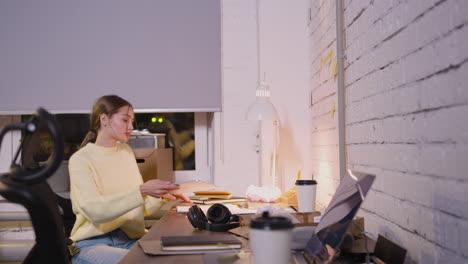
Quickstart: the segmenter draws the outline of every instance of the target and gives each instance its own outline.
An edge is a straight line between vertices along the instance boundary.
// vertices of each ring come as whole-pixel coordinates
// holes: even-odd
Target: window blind
[[[221,20],[219,0],[88,0],[73,1],[53,0],[16,0],[12,1],[0,1],[0,87],[0,114],[30,113],[40,105],[54,113],[74,113],[89,112],[95,100],[104,94],[118,94],[131,102],[137,111],[178,112],[188,111],[201,112],[221,111]]]

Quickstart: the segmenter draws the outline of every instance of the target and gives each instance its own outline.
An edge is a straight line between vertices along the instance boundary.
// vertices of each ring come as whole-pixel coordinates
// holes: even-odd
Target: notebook
[[[316,226],[314,231],[307,243],[304,249],[304,258],[310,263],[324,263],[329,257],[326,244],[335,249],[340,245],[346,232],[370,189],[376,175],[374,175],[353,171],[348,171],[347,175],[342,179],[329,205],[323,214],[320,223]]]
[[[245,202],[248,200],[246,198],[237,196],[230,196],[232,197],[227,199],[209,198],[194,198],[193,196],[189,198],[191,199],[191,201],[196,204],[206,204],[225,203],[240,203]]]
[[[162,251],[176,251],[199,250],[218,250],[233,249],[237,249],[241,248],[241,243],[239,239],[231,234],[223,234],[219,235],[210,235],[188,236],[162,236],[161,239]]]

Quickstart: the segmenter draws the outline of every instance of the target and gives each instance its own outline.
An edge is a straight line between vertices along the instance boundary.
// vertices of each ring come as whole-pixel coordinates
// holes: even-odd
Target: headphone
[[[229,230],[240,226],[240,219],[238,215],[232,215],[228,208],[222,204],[214,204],[207,210],[208,217],[206,217],[204,213],[200,207],[196,205],[191,206],[187,214],[189,220],[193,227],[201,230],[205,230],[217,232],[224,232]]]

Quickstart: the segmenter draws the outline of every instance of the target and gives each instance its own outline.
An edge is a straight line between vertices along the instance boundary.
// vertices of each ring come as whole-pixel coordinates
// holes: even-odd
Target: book
[[[198,199],[209,199],[213,198],[224,199],[229,199],[231,198],[231,194],[225,195],[227,194],[220,194],[202,195],[198,195],[196,194],[192,196],[189,198]]]
[[[227,199],[231,198],[231,193],[227,191],[217,190],[210,190],[208,191],[195,191],[193,196],[191,197],[198,198],[212,198]]]
[[[225,203],[240,203],[248,201],[243,197],[232,196],[232,197],[228,199],[210,198],[197,198],[192,196],[192,197],[189,198],[191,199],[193,203],[198,204],[206,204]]]
[[[227,191],[215,190],[212,190],[208,191],[194,191],[194,194],[197,195],[231,195],[231,193]]]
[[[242,247],[241,241],[235,236],[231,234],[223,234],[219,235],[209,235],[187,236],[161,236],[161,244],[162,250],[167,251],[208,250],[219,250],[234,249],[238,249]]]
[[[215,190],[220,187],[203,181],[191,181],[193,182],[182,183],[179,185],[180,189],[171,192],[171,193],[176,194],[195,193],[194,192],[210,190]]]

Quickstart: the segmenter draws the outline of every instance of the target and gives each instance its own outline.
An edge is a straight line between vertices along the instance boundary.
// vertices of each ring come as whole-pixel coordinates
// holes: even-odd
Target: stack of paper
[[[231,197],[226,199],[216,198],[209,198],[192,196],[190,198],[194,204],[207,204],[226,203],[240,203],[247,202],[246,198],[242,197],[232,196]]]
[[[216,185],[210,184],[206,182],[202,181],[194,181],[190,182],[184,183],[179,184],[180,189],[171,192],[171,193],[176,194],[194,194],[195,192],[202,191],[210,191],[220,189]]]
[[[179,189],[170,193],[176,194],[180,194],[182,193],[189,197],[194,203],[199,204],[204,204],[227,203],[241,203],[247,201],[245,197],[232,196],[231,192],[212,184],[206,182],[200,181],[189,182],[180,184],[180,189]]]

